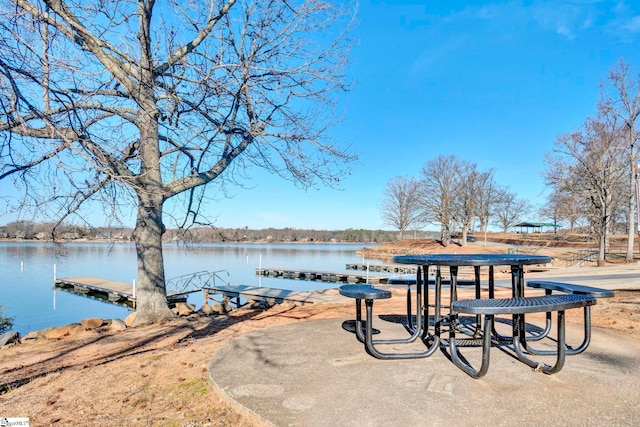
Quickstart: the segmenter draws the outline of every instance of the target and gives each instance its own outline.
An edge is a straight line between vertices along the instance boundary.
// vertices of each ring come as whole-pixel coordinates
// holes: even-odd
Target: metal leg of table
[[[474,266],[475,291],[475,298],[480,300],[481,296],[481,289],[480,270],[480,266]],[[476,325],[475,330],[473,334],[474,337],[478,337],[481,335],[482,323],[482,317],[479,313],[476,316]]]
[[[573,347],[566,344],[566,355],[575,355],[584,352],[590,343],[591,335],[591,323],[590,306],[586,306],[582,309],[584,310],[583,335],[583,341],[579,346]],[[547,317],[547,325],[541,336],[530,337],[526,337],[524,349],[527,353],[538,355],[554,355],[558,352],[555,350],[537,350],[526,344],[529,341],[537,341],[547,336],[549,331],[551,328],[551,313],[546,313]]]
[[[413,325],[412,314],[411,289],[411,285],[408,285],[407,288],[407,322],[406,327],[411,331],[412,331],[414,327]],[[417,293],[417,288],[416,291]]]
[[[408,302],[408,311],[407,316],[409,319],[404,326],[409,330],[410,336],[403,338],[370,340],[373,345],[378,344],[401,344],[414,342],[420,337],[424,339],[428,338],[428,288],[425,288],[427,283],[427,274],[423,277],[419,267],[416,283],[416,321],[414,326],[412,320],[411,306]],[[362,299],[356,299],[356,335],[359,341],[365,343],[367,342],[366,330],[367,326],[372,320],[372,314],[368,312],[365,325],[363,327],[362,310]],[[365,300],[366,310],[372,310],[367,304],[373,305],[373,301]]]
[[[537,341],[541,340],[546,337],[547,337],[551,330],[552,324],[552,316],[550,312],[547,312],[545,318],[546,316],[545,322],[545,326],[544,330],[537,334],[527,336],[526,339],[528,341]],[[545,295],[551,295],[552,291],[548,289],[545,289]]]
[[[520,336],[521,347],[526,349],[526,341],[537,341],[542,339],[548,335],[551,329],[551,313],[546,313],[546,321],[544,330],[538,334],[526,336],[526,324],[524,315],[512,315],[512,323],[515,327],[517,323],[522,323],[521,327],[523,332]],[[524,280],[523,265],[511,265],[512,295],[513,298],[524,296]],[[490,267],[489,274],[489,298],[494,298],[495,294],[495,282],[493,273],[493,267]],[[499,341],[511,341],[513,337],[499,334],[495,329],[495,321],[492,333]]]
[[[366,330],[369,325],[372,321],[372,313],[368,312],[373,310],[368,306],[373,304],[373,300],[365,300],[367,315],[364,328],[363,329],[362,310],[361,308],[362,304],[362,299],[356,299],[356,322],[355,326],[357,339],[364,344],[367,341]],[[417,328],[409,337],[396,339],[375,340],[371,339],[372,344],[398,344],[415,342],[418,337],[424,334],[422,328]],[[422,314],[418,311],[416,321],[418,325],[422,325]]]
[[[434,314],[434,328],[436,336],[440,336],[442,328],[442,320],[443,322],[441,311],[442,284],[441,267],[436,265],[435,286],[435,301],[434,303],[435,307]]]
[[[491,331],[493,328],[493,315],[486,315],[484,321],[484,329],[482,341],[482,360],[480,369],[475,369],[460,353],[456,343],[455,332],[455,328],[450,328],[449,333],[449,349],[451,361],[466,373],[474,378],[479,378],[485,375],[489,368],[491,340]],[[453,321],[457,315],[454,315]]]
[[[526,342],[524,339],[524,319],[514,325],[513,347],[516,354],[521,361],[533,368],[548,374],[552,374],[560,371],[564,365],[565,357],[567,353],[566,343],[565,314],[563,310],[557,311],[557,348],[555,352],[549,353],[556,356],[556,363],[552,366],[539,362],[534,361],[526,356],[524,346],[526,346]],[[515,315],[523,318],[525,315]],[[530,346],[527,351],[531,352]]]
[[[386,342],[378,340],[374,341],[372,338],[372,333],[373,329],[372,322],[373,317],[372,312],[373,300],[365,300],[366,313],[365,340],[365,344],[368,352],[375,357],[381,359],[406,359],[423,358],[431,356],[440,345],[440,341],[438,336],[433,336],[433,342],[428,346],[426,350],[422,352],[402,353],[388,353],[379,351],[375,346],[377,344],[390,344],[389,340]]]
[[[458,317],[456,315],[455,319],[451,318],[449,328],[457,328],[459,332],[460,332],[473,337],[477,337],[481,335],[481,315],[476,315],[476,322],[475,327],[469,328],[465,326],[463,327]],[[453,304],[457,299],[458,267],[459,266],[450,266],[450,308]],[[475,284],[476,288],[476,298],[479,298],[480,294],[479,267],[474,267],[476,270],[476,280]]]
[[[427,335],[429,319],[428,316],[429,315],[428,310],[429,306],[428,301],[428,266],[423,268],[419,266],[417,269],[416,280],[416,325],[413,324],[413,318],[410,285],[407,290],[407,321],[405,325],[406,329],[412,334],[415,334],[418,330],[422,331],[422,335],[423,337]]]

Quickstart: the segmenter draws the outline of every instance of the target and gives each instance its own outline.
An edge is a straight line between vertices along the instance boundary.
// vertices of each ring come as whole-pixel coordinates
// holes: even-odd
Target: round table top
[[[455,266],[492,266],[499,265],[520,265],[543,264],[550,263],[552,259],[550,256],[521,254],[425,254],[423,255],[411,255],[393,256],[392,261],[399,264],[428,265]]]

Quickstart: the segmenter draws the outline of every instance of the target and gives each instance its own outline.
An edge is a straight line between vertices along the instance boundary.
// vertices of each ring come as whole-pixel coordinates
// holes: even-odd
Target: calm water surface
[[[61,252],[51,244],[30,242],[0,243],[0,305],[4,306],[5,314],[15,318],[13,330],[24,334],[29,331],[76,322],[91,317],[123,319],[131,312],[125,308],[79,296],[53,289],[54,269],[56,277],[92,276],[118,281],[131,282],[137,278],[135,247],[131,244],[79,243],[65,245]],[[164,250],[166,277],[171,278],[195,272],[225,270],[229,272],[231,283],[297,290],[325,289],[337,286],[331,283],[266,278],[255,275],[255,270],[261,266],[296,269],[314,269],[326,271],[344,271],[347,263],[369,262],[373,264],[380,262],[365,260],[354,253],[364,245],[300,244],[244,244],[240,245],[204,244],[190,247],[167,245]],[[199,307],[203,301],[200,293],[190,296],[190,301]]]

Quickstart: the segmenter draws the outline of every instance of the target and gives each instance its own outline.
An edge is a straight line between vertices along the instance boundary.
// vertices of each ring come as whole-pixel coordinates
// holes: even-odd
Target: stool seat
[[[342,296],[358,299],[370,300],[377,299],[389,299],[392,295],[390,291],[376,288],[371,285],[355,284],[351,284],[347,285],[344,285],[339,288],[339,292]]]

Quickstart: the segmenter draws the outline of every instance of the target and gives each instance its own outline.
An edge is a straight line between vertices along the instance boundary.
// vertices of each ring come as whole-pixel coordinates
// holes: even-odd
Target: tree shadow
[[[176,318],[159,325],[148,325],[130,328],[120,332],[97,332],[101,334],[88,338],[86,336],[75,339],[70,337],[60,339],[51,350],[42,351],[33,346],[33,354],[29,354],[29,347],[26,353],[21,353],[0,362],[0,395],[23,386],[35,380],[52,374],[72,370],[79,370],[107,364],[120,359],[137,356],[159,350],[171,348],[189,341],[210,337],[236,324],[254,318],[263,312],[259,309],[247,309],[235,315],[224,315],[192,319]],[[96,351],[86,355],[87,348],[96,346]]]

